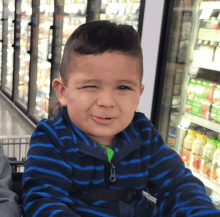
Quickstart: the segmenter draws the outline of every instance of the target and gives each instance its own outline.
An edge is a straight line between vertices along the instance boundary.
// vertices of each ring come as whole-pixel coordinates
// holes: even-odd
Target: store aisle
[[[5,135],[9,136],[12,135],[31,135],[33,132],[34,128],[27,120],[23,118],[19,112],[14,108],[10,104],[0,93],[0,136]]]

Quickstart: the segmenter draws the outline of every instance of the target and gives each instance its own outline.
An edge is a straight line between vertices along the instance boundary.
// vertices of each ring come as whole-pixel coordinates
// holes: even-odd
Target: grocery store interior
[[[166,144],[178,153],[185,164],[197,178],[203,182],[210,198],[215,206],[220,210],[220,0],[213,1],[205,0],[94,0],[43,0],[39,1],[29,0],[18,1],[14,0],[0,0],[0,29],[2,33],[0,37],[0,142],[7,138],[29,138],[38,122],[44,118],[51,118],[48,114],[50,103],[55,101],[55,93],[51,86],[52,79],[59,77],[59,68],[64,46],[71,33],[81,24],[95,20],[109,20],[121,24],[130,24],[139,32],[143,51],[144,72],[143,83],[145,87],[144,93],[141,98],[138,110],[146,115],[151,120],[155,127],[161,134]],[[5,148],[6,154],[12,157],[14,151]],[[23,155],[27,154],[27,143],[24,150]],[[20,154],[18,161],[23,157]]]

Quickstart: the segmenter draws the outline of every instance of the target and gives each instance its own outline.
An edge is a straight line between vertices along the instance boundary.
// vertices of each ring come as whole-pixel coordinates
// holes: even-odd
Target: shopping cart
[[[27,155],[27,153],[29,149],[31,135],[25,135],[23,136],[0,136],[0,142],[3,148],[5,154],[8,158],[11,166],[12,168],[12,183],[11,190],[12,190],[19,196],[18,203],[20,210],[21,217],[24,217],[23,211],[22,194],[22,173],[23,173]]]
[[[14,172],[23,172],[24,170],[24,158],[28,157],[27,156],[27,153],[29,149],[31,135],[25,135],[21,136],[0,136],[0,143],[2,144],[5,154],[9,159],[12,164],[13,161],[12,170]]]

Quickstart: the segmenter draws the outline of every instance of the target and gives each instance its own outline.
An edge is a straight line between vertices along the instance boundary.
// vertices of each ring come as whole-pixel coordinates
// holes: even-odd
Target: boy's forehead
[[[140,70],[140,61],[137,57],[133,57],[117,52],[104,52],[106,53],[95,55],[85,55],[75,56],[75,55],[71,57],[71,72],[75,71],[81,73],[91,75],[95,75],[99,74],[102,75],[105,73],[110,72],[109,75],[114,74],[112,75],[122,76],[122,77],[129,74],[129,71],[131,77],[135,76],[137,74],[134,72],[139,72]]]
[[[129,84],[135,87],[141,85],[141,66],[139,58],[125,55],[118,52],[104,52],[106,53],[96,55],[92,54],[93,55],[72,55],[70,59],[71,59],[70,64],[68,70],[68,80],[71,79],[68,83],[70,82],[74,84],[78,84],[82,83],[86,84],[93,83],[118,84],[123,82],[124,83]]]
[[[138,57],[134,57],[129,55],[123,54],[124,53],[113,51],[115,52],[107,52],[100,54],[78,55],[71,55],[70,61],[71,65],[78,66],[87,64],[91,64],[96,65],[96,62],[100,63],[96,66],[98,67],[104,65],[102,64],[104,61],[105,65],[107,63],[111,63],[111,62],[123,64],[124,63],[121,63],[126,61],[129,65],[133,63],[137,63],[140,61]],[[102,62],[98,62],[101,60],[102,60]]]

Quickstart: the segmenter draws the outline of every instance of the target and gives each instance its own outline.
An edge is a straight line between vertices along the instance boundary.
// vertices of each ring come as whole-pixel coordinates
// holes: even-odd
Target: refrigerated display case
[[[198,1],[195,7],[193,24],[194,26],[194,31],[191,37],[189,56],[187,64],[187,75],[185,76],[182,97],[182,107],[180,115],[180,130],[178,130],[176,149],[180,154],[183,160],[189,162],[189,167],[193,172],[193,174],[203,181],[213,192],[211,198],[213,202],[216,206],[220,204],[220,159],[217,151],[220,147],[220,123],[218,115],[219,105],[220,64],[218,60],[219,58],[220,27],[220,1],[213,2],[203,1]],[[196,139],[193,143],[186,145],[188,132],[190,129],[196,131]],[[186,128],[182,127],[182,123],[186,123],[189,127]],[[201,139],[203,136],[203,142]]]
[[[158,88],[157,96],[154,100],[158,102],[153,117],[153,123],[162,135],[169,147],[177,151],[185,164],[185,166],[191,170],[193,174],[203,182],[212,201],[217,208],[220,209],[220,129],[220,64],[219,60],[220,26],[220,1],[175,1],[172,10],[172,16],[169,21],[170,28],[164,38],[165,43],[167,43],[167,49],[162,52],[157,64],[162,65],[159,80],[154,89]],[[163,57],[166,61],[161,61]]]
[[[0,25],[0,67],[2,64],[2,26],[3,22],[2,24],[3,12],[2,14],[3,10],[3,4],[2,0],[0,0],[0,20],[1,18]],[[1,85],[1,78],[2,68],[0,71],[0,87]]]
[[[81,25],[84,23],[86,23],[86,14],[87,4],[87,0],[66,0],[64,6],[63,26],[62,41],[62,48],[61,57],[63,54],[64,47],[69,37],[72,33],[76,29]]]
[[[8,36],[7,34],[8,39],[7,58],[7,68],[6,83],[5,90],[11,97],[12,95],[13,79],[13,75],[14,57],[14,32],[15,14],[15,1],[13,0],[9,0],[8,7]]]
[[[39,17],[39,26],[38,49],[38,57],[37,70],[36,91],[37,89],[36,96],[36,105],[34,109],[34,114],[36,114],[36,119],[48,118],[48,112],[50,88],[50,84],[51,64],[50,59],[52,58],[51,54],[52,46],[52,32],[53,26],[54,4],[54,0],[45,0],[40,2]]]
[[[21,21],[20,25],[21,27],[21,31],[20,36],[21,34],[20,41],[20,65],[19,76],[18,97],[18,103],[23,105],[23,107],[27,108],[28,98],[28,94],[29,74],[30,52],[30,46],[31,28],[30,30],[31,25],[32,5],[31,6],[32,1],[30,0],[23,0],[21,3]]]
[[[137,31],[138,29],[139,19],[140,7],[141,1],[139,0],[102,0],[101,3],[101,7],[100,20],[108,20],[113,21],[120,24],[127,24],[132,25]]]

